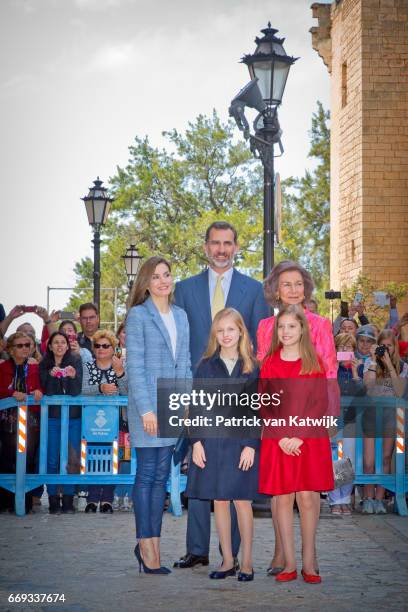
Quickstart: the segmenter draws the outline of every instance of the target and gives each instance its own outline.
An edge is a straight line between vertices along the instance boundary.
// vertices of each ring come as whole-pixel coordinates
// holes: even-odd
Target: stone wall
[[[408,0],[342,0],[331,5],[312,4],[313,16],[318,18],[318,27],[312,28],[312,44],[328,67],[331,77],[331,259],[330,265],[331,285],[334,289],[351,283],[361,271],[378,283],[408,280]]]

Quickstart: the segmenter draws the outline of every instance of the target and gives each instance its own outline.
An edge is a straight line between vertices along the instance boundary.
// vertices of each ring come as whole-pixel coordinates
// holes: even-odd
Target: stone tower
[[[331,287],[339,290],[343,284],[349,285],[361,271],[377,283],[408,281],[408,0],[337,0],[331,4],[312,4],[313,16],[318,19],[318,26],[311,29],[313,47],[322,58],[331,76],[331,240],[330,265]]]

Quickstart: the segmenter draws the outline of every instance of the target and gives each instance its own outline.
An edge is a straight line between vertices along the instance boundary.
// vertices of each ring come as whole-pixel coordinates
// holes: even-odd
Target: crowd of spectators
[[[0,398],[13,397],[20,401],[29,393],[39,402],[43,395],[100,395],[127,394],[125,331],[123,322],[115,333],[101,329],[98,309],[93,303],[85,303],[80,306],[76,320],[61,319],[61,313],[55,311],[49,314],[44,307],[16,305],[7,315],[0,304]],[[403,395],[405,387],[401,381],[408,378],[408,312],[399,318],[396,301],[392,298],[388,323],[382,331],[369,321],[362,302],[342,306],[342,313],[333,321],[333,332],[338,358],[338,381],[342,395],[369,398],[373,405],[378,405],[378,398]],[[383,409],[381,433],[375,431],[375,411],[365,411],[363,422],[364,434],[364,471],[371,474],[375,472],[375,436],[383,436],[383,472],[390,473],[395,439],[395,410]],[[17,418],[17,408],[0,411],[0,471],[7,474],[15,471]],[[40,406],[29,406],[27,426],[27,472],[34,473],[38,470],[40,431]],[[49,406],[47,473],[58,473],[61,432],[60,406]],[[81,407],[71,405],[69,416],[69,471],[79,471],[79,462],[81,431]],[[50,513],[69,513],[74,511],[74,496],[77,486],[47,485]],[[101,511],[111,513],[113,509],[114,485],[88,486],[86,512]],[[384,503],[387,493],[382,486],[366,485],[362,493],[362,512],[370,514],[387,512]],[[350,514],[353,509],[353,485],[348,485],[329,493],[329,503],[333,514]],[[43,321],[41,338],[37,338],[34,327],[28,322],[23,320],[12,335],[7,333],[12,322],[29,312],[35,314]],[[344,434],[342,452],[354,462],[356,431],[351,435]],[[14,510],[14,495],[0,487],[0,510]],[[42,487],[26,495],[26,512],[32,511],[33,499],[42,495]],[[354,421],[356,412],[354,401],[343,415],[345,426]],[[126,408],[121,408],[121,430],[127,432]],[[311,312],[318,313],[319,305],[312,298],[306,306]]]
[[[112,331],[100,329],[99,311],[93,303],[85,303],[80,306],[77,320],[61,319],[61,312],[55,311],[49,314],[44,307],[17,305],[7,315],[1,305],[0,314],[0,399],[11,397],[22,401],[27,394],[32,395],[36,401],[40,401],[43,395],[102,395],[127,394],[127,383],[125,367],[124,324],[120,325],[116,336]],[[0,411],[0,473],[14,473],[16,466],[17,408]],[[47,474],[59,473],[61,433],[61,406],[49,405],[48,417]],[[29,406],[27,424],[27,473],[38,473],[40,432],[40,407]],[[81,433],[81,407],[73,405],[69,409],[68,462],[67,473],[79,472]],[[77,486],[48,484],[47,489],[50,514],[74,512],[74,496]],[[114,485],[88,486],[85,512],[95,512],[99,506],[101,512],[112,513],[113,507]],[[19,323],[16,332],[7,336],[7,331],[13,321],[29,312],[40,317],[43,323],[41,338],[37,339],[34,327],[28,322]],[[0,487],[0,510],[14,510],[14,494]],[[26,494],[26,512],[33,511],[33,501],[41,497],[43,491],[42,487]],[[121,408],[121,432],[127,432],[126,408]]]
[[[375,440],[379,437],[383,438],[383,456],[382,471],[386,474],[391,472],[393,454],[395,449],[396,423],[395,406],[381,404],[381,398],[401,397],[406,391],[406,380],[408,376],[408,312],[399,319],[395,296],[390,296],[389,319],[384,329],[380,330],[377,325],[370,322],[364,310],[364,303],[359,301],[350,305],[342,302],[342,312],[333,323],[333,331],[338,359],[338,379],[341,396],[352,396],[352,401],[343,414],[344,425],[343,438],[343,456],[355,462],[356,437],[363,437],[363,471],[368,474],[375,473]],[[387,510],[384,502],[387,494],[391,496],[383,487],[370,484],[362,488],[362,512],[366,514],[385,514]],[[332,514],[351,514],[353,485],[346,485],[328,494]],[[356,412],[361,404],[363,415],[361,432],[356,427]],[[334,438],[333,446],[337,445]],[[364,402],[359,401],[364,396]]]

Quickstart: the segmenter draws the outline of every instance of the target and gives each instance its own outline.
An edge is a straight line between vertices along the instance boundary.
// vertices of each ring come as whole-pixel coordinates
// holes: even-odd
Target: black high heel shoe
[[[165,575],[171,573],[171,570],[163,566],[159,568],[149,568],[145,563],[141,556],[139,542],[134,549],[134,553],[139,563],[139,573],[141,573],[142,566],[144,573],[150,574]]]

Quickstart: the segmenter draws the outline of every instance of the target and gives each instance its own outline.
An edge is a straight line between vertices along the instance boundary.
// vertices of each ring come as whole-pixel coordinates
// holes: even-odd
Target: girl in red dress
[[[293,506],[295,498],[299,509],[302,535],[302,576],[306,582],[322,582],[316,570],[315,538],[320,511],[320,491],[332,490],[334,486],[331,452],[329,438],[325,430],[316,431],[316,437],[307,437],[311,431],[303,437],[293,436],[294,428],[284,433],[265,427],[262,436],[259,477],[259,489],[261,493],[276,496],[278,529],[283,543],[285,566],[282,572],[276,575],[276,580],[284,582],[297,579],[293,525]],[[281,310],[275,323],[271,348],[262,364],[260,376],[264,380],[263,387],[276,387],[276,379],[282,379],[278,386],[284,393],[278,413],[269,416],[285,418],[287,424],[291,415],[301,418],[323,416],[325,409],[324,405],[327,401],[324,380],[307,383],[305,379],[325,379],[325,372],[311,341],[308,324],[302,308],[297,305],[288,305]]]

